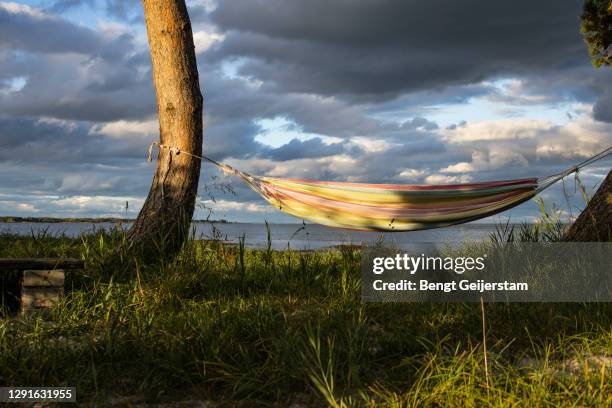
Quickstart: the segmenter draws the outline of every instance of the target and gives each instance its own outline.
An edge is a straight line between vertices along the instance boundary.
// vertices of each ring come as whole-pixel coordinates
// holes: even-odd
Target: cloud
[[[581,1],[493,2],[483,0],[411,2],[397,0],[333,1],[264,0],[188,1],[205,105],[204,154],[258,175],[357,182],[442,184],[548,175],[580,161],[612,143],[612,70],[592,69],[578,29]],[[134,217],[149,187],[154,166],[145,162],[148,143],[158,135],[157,108],[142,11],[138,1],[59,0],[41,8],[0,1],[0,168],[0,212],[69,215],[124,214],[125,199],[130,200],[130,215]],[[277,220],[280,216],[239,180],[226,179],[214,166],[203,165],[201,184],[213,189],[218,207],[230,219],[262,221],[262,214]],[[605,162],[581,173],[592,186],[607,172]],[[230,182],[237,195],[227,195],[213,188],[219,182]],[[545,198],[559,202],[561,191],[552,189]],[[281,121],[283,129],[271,130],[269,124]],[[530,216],[528,203],[518,214]],[[207,191],[199,189],[206,204]]]
[[[431,174],[425,178],[425,184],[431,184],[435,185],[446,184],[455,184],[468,183],[472,181],[472,177],[467,175],[457,176],[452,176],[440,174]]]
[[[125,209],[126,197],[116,197],[100,195],[73,196],[67,197],[56,196],[22,195],[18,197],[10,196],[5,196],[0,193],[0,214],[20,216],[30,216],[35,215],[61,217],[87,217],[91,216],[98,217],[135,217],[140,206],[142,206],[144,200],[142,198],[128,197],[129,207],[127,213]]]
[[[211,15],[212,21],[228,34],[225,41],[212,55],[216,58],[239,56],[250,58],[240,71],[290,91],[375,99],[394,97],[402,93],[434,88],[439,89],[459,83],[476,83],[489,76],[547,70],[554,63],[560,68],[589,62],[578,28],[581,1],[566,2],[561,6],[553,0],[504,3],[475,0],[460,3],[440,0],[419,3],[389,0],[352,2],[264,0],[257,2],[238,0],[229,2],[221,2]]]
[[[159,124],[157,118],[144,121],[130,121],[122,120],[94,125],[90,131],[93,134],[102,134],[114,138],[122,139],[129,138],[142,138],[152,141],[158,139],[159,129]]]
[[[514,152],[502,149],[491,148],[486,151],[476,151],[472,153],[472,160],[469,162],[462,162],[454,164],[439,170],[444,173],[466,173],[504,168],[510,165],[527,166],[528,163],[525,157],[519,153]]]
[[[304,141],[293,139],[288,143],[276,149],[270,151],[267,156],[274,160],[280,161],[284,161],[304,158],[319,157],[325,157],[340,154],[345,150],[343,145],[340,143],[325,144],[320,138],[315,138]]]
[[[62,197],[50,199],[49,206],[56,211],[56,214],[73,214],[80,215],[93,213],[100,214],[97,216],[126,216],[125,203],[126,201],[124,197],[100,196],[73,196],[69,197]],[[143,204],[144,200],[137,198],[131,198],[130,205],[137,208]]]
[[[454,129],[449,129],[445,134],[447,140],[451,143],[468,143],[485,141],[504,140],[534,139],[540,133],[553,127],[552,123],[540,121],[532,119],[507,119],[509,120],[491,121],[486,121],[470,124]]]
[[[19,212],[30,213],[37,213],[41,210],[34,205],[30,203],[25,203],[9,200],[0,200],[0,212],[5,213],[14,213],[15,211]]]
[[[122,39],[112,39],[106,38],[90,28],[76,25],[66,20],[56,17],[36,8],[26,5],[14,3],[0,2],[0,49],[16,49],[24,51],[47,54],[54,53],[74,53],[88,55],[95,49],[104,58],[114,59],[129,50],[129,43]]]
[[[600,121],[612,123],[612,91],[608,90],[601,99],[598,100],[593,109],[594,118]]]
[[[201,203],[210,208],[215,212],[240,211],[245,211],[253,213],[269,213],[275,210],[269,206],[265,204],[260,204],[240,202],[236,201],[224,200],[206,200]]]
[[[105,4],[106,12],[110,15],[124,20],[128,20],[133,17],[134,12],[141,7],[139,0],[105,0]]]
[[[469,123],[455,129],[448,129],[444,131],[444,138],[453,145],[465,145],[472,149],[474,141],[479,143],[476,152],[483,148],[497,148],[506,150],[495,152],[490,150],[486,157],[476,153],[473,162],[480,162],[498,159],[503,160],[505,164],[516,163],[511,152],[516,151],[528,152],[530,157],[536,157],[540,159],[558,159],[585,158],[597,153],[612,144],[612,136],[610,132],[610,125],[596,121],[588,115],[582,115],[563,125],[554,124],[547,121],[535,120],[511,120],[485,121],[477,123]]]
[[[49,11],[53,13],[62,13],[74,8],[82,6],[93,6],[96,0],[55,0],[48,8]]]
[[[57,193],[76,192],[82,193],[93,192],[99,192],[112,190],[116,189],[117,185],[122,182],[129,183],[129,180],[125,177],[118,176],[110,178],[95,173],[93,174],[72,174],[64,176],[60,185],[57,189]]]
[[[216,43],[222,41],[225,37],[224,35],[212,32],[200,31],[193,32],[193,36],[196,53],[203,53]]]
[[[406,168],[408,169],[404,169],[399,173],[399,177],[403,179],[416,181],[422,178],[427,174],[425,170]]]

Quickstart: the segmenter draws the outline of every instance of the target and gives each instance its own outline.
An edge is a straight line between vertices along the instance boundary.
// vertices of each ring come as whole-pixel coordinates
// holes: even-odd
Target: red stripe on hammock
[[[460,184],[438,185],[416,185],[394,184],[351,183],[347,182],[325,181],[317,181],[297,179],[287,178],[272,178],[276,180],[306,184],[326,186],[340,186],[364,188],[372,188],[390,190],[419,191],[455,190],[487,189],[488,188],[508,186],[514,186],[524,184],[537,186],[537,178],[533,178],[485,182]]]

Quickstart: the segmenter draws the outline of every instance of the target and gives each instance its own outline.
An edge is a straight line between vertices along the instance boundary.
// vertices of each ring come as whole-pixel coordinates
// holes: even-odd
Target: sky
[[[581,0],[496,1],[484,0],[362,0],[192,0],[187,2],[192,24],[204,105],[204,151],[207,156],[259,175],[374,183],[442,184],[552,175],[612,145],[612,69],[594,69],[579,31]],[[0,3],[0,215],[72,217],[136,217],[150,186],[155,165],[146,162],[148,145],[158,138],[157,112],[142,7],[138,0],[33,0]],[[228,178],[209,165],[202,168],[196,217],[251,222],[301,222],[272,208],[239,181]],[[572,177],[540,195],[548,207],[555,206],[565,219],[577,215],[583,204]],[[534,221],[540,214],[535,200],[483,221]],[[610,158],[582,171],[580,177],[588,190],[596,188],[612,165]]]

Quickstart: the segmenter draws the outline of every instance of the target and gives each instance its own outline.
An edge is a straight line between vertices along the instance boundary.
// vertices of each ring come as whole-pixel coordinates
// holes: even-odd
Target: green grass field
[[[95,401],[100,405],[130,406],[140,404],[208,401],[213,406],[460,406],[610,406],[612,402],[612,306],[608,304],[485,304],[487,369],[483,347],[482,316],[479,304],[362,304],[360,297],[360,253],[353,249],[312,252],[253,250],[191,239],[176,260],[145,265],[135,256],[115,252],[123,236],[99,233],[78,239],[40,235],[27,238],[0,234],[0,257],[82,257],[87,262],[85,271],[67,274],[67,295],[49,314],[15,319],[5,310],[0,321],[0,384],[20,386],[76,386],[78,401]]]

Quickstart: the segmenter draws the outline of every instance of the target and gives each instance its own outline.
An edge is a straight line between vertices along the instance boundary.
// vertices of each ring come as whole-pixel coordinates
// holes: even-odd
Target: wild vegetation
[[[226,246],[222,242],[189,240],[175,260],[143,264],[136,255],[115,252],[125,238],[120,231],[109,233],[100,232],[77,239],[41,234],[28,237],[0,235],[0,257],[83,257],[87,269],[67,275],[67,296],[49,313],[14,319],[6,308],[0,321],[0,382],[4,385],[76,386],[78,400],[121,405],[151,402],[206,401],[222,405],[367,406],[611,406],[612,305],[606,304],[484,304],[485,335],[480,304],[361,303],[360,293],[360,251],[353,248],[312,252],[245,249],[243,239],[238,246]],[[519,228],[501,227],[493,240],[558,239],[564,226],[553,216],[538,225]]]

